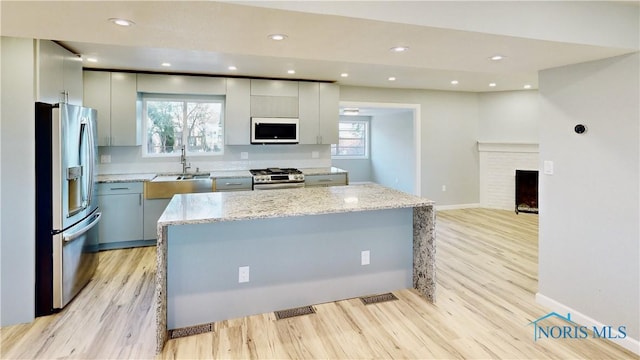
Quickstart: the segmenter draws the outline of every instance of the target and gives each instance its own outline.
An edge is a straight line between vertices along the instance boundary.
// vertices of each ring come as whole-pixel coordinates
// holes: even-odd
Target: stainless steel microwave
[[[253,117],[251,120],[251,144],[299,144],[299,118],[263,118]]]

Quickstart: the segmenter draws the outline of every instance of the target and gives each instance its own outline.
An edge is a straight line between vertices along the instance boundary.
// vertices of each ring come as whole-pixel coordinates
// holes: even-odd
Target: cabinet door
[[[84,89],[83,100],[84,106],[97,109],[97,126],[98,146],[109,146],[111,133],[111,76],[110,72],[92,71],[84,71],[83,76],[83,81]]]
[[[299,144],[317,144],[319,139],[319,83],[311,82],[299,82]]]
[[[36,99],[39,101],[52,104],[62,101],[63,83],[63,66],[65,54],[67,51],[53,42],[48,40],[37,40],[37,60],[36,83],[37,94]]]
[[[227,145],[250,145],[250,79],[228,78],[227,83],[225,107],[226,113],[224,121],[225,141]]]
[[[319,134],[320,138],[318,143],[323,144],[337,144],[339,136],[338,132],[339,112],[339,86],[335,84],[325,83],[320,83],[319,99],[320,105],[320,125]]]
[[[144,227],[143,240],[150,240],[157,239],[157,222],[161,215],[164,211],[171,200],[172,199],[144,199]]]
[[[117,242],[141,240],[143,237],[143,230],[142,226],[143,220],[142,194],[118,194],[116,195],[102,195],[98,196],[99,205],[103,215],[99,225],[99,241],[101,244]]]
[[[83,82],[82,59],[74,54],[68,53],[64,56],[63,67],[63,88],[66,93],[67,91],[67,102],[70,104],[81,106],[83,105]]]
[[[332,174],[330,175],[309,175],[305,176],[305,187],[321,187],[336,186],[347,185],[347,174]]]
[[[226,92],[226,79],[217,77],[197,76],[173,75],[137,74],[137,89],[139,92],[152,93],[188,94],[191,95],[197,94],[204,95],[224,95]]]
[[[140,137],[140,124],[137,118],[137,96],[136,73],[128,73],[112,72],[111,78],[111,146],[136,146],[141,144]]]

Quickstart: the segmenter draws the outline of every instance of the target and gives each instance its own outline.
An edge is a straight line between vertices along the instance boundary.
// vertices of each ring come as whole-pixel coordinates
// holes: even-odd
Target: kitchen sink
[[[211,192],[213,191],[213,179],[211,179],[209,174],[187,174],[183,175],[165,175],[157,176],[152,180],[145,183],[145,199],[167,199],[172,197],[176,194]]]

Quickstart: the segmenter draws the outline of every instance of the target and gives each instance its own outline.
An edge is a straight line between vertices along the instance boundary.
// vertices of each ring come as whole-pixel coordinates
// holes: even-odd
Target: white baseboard
[[[447,205],[436,205],[435,208],[437,211],[444,210],[455,210],[459,209],[476,208],[480,207],[480,203],[473,203],[469,204],[465,204]]]
[[[536,293],[535,299],[537,303],[550,309],[560,314],[570,313],[572,321],[578,324],[589,327],[603,327],[605,325],[586,315],[540,293]],[[619,345],[628,350],[640,355],[640,341],[637,339],[633,339],[628,336],[622,339],[615,338],[607,339]],[[613,328],[612,331],[613,335],[619,335]]]

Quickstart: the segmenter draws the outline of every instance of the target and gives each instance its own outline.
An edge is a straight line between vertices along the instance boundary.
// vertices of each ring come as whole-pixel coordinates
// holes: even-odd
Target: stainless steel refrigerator
[[[97,225],[101,217],[97,202],[96,165],[97,147],[96,134],[96,110],[67,104],[57,104],[35,103],[36,207],[36,280],[35,284],[36,316],[48,315],[61,309],[73,299],[92,278],[97,267],[98,231]]]

